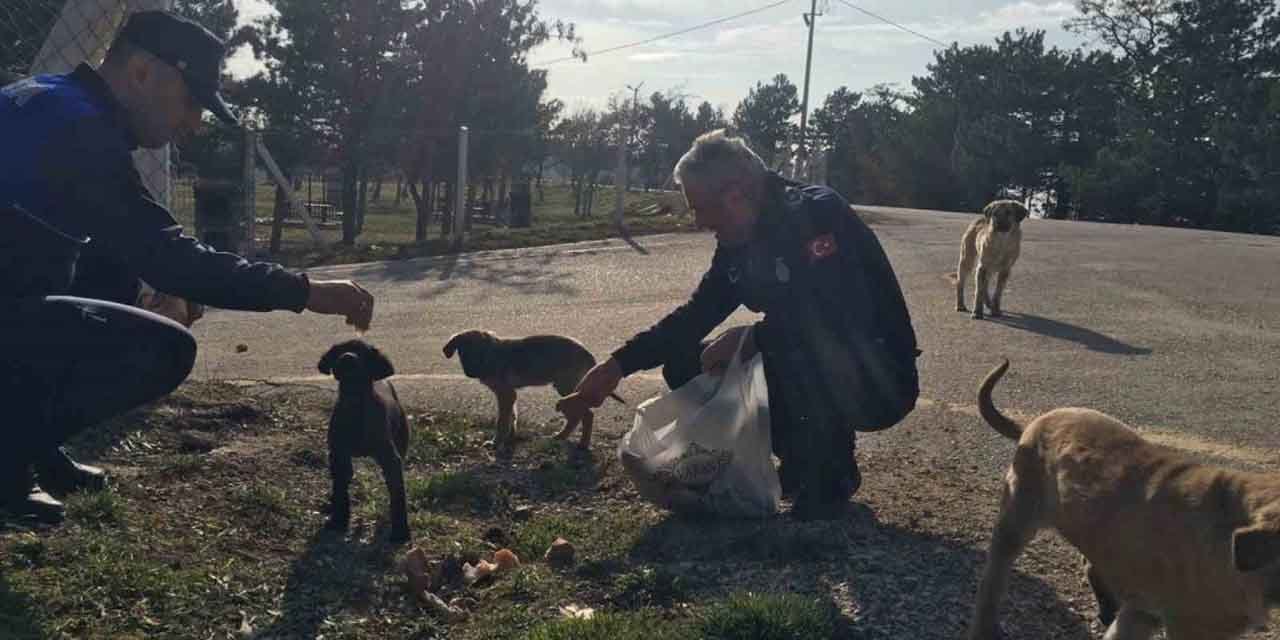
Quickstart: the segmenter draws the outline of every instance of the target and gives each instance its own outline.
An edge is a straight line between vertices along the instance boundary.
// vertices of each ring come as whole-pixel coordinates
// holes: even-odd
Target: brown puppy
[[[403,460],[409,444],[408,424],[394,387],[385,379],[394,374],[392,364],[380,351],[362,340],[351,340],[334,345],[319,361],[318,368],[321,373],[334,375],[339,383],[338,399],[331,416],[328,433],[330,473],[333,482],[330,518],[326,527],[344,531],[349,524],[350,512],[349,486],[353,476],[352,457],[363,456],[372,457],[380,466],[390,497],[391,542],[404,542],[410,539],[403,471]]]
[[[509,457],[514,447],[514,433],[517,417],[516,390],[522,387],[552,385],[561,396],[572,393],[585,374],[596,364],[596,360],[584,346],[571,338],[554,335],[537,335],[515,339],[501,338],[492,332],[480,330],[469,330],[453,335],[442,349],[446,359],[458,352],[465,375],[480,381],[495,394],[499,413],[496,425],[495,446],[499,457]],[[578,447],[589,449],[594,416],[587,411],[580,420],[582,429]],[[578,420],[571,419],[555,438],[566,439],[580,426]]]
[[[989,640],[996,637],[996,615],[1013,561],[1040,528],[1054,528],[1089,561],[1088,577],[1100,601],[1104,623],[1110,623],[1104,640],[1148,639],[1163,625],[1170,640],[1210,640],[1234,638],[1268,619],[1268,611],[1280,598],[1280,475],[1240,472],[1194,463],[1175,450],[1149,443],[1124,424],[1102,413],[1082,408],[1062,408],[1045,413],[1024,426],[1003,415],[991,402],[992,389],[1008,368],[1007,361],[987,375],[978,393],[981,416],[1001,435],[1019,441],[1004,483],[1002,501],[968,639]]]
[[[956,275],[956,311],[967,311],[964,302],[964,283],[976,265],[973,319],[983,319],[984,306],[989,307],[993,317],[1000,317],[1002,294],[1012,267],[1019,256],[1021,239],[1020,223],[1029,215],[1027,209],[1020,203],[1010,200],[995,200],[984,207],[981,217],[970,224],[962,238],[961,254]],[[988,279],[993,272],[996,276],[994,296],[988,297]]]

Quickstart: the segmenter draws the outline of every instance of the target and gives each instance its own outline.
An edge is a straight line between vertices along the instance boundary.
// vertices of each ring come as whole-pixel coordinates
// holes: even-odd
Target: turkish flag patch
[[[814,237],[807,245],[807,251],[810,264],[838,253],[838,245],[834,235],[829,233]]]

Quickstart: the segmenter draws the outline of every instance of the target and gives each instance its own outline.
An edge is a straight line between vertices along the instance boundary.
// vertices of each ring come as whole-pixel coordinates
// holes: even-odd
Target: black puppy
[[[319,361],[318,368],[321,373],[334,375],[339,383],[338,399],[331,416],[328,433],[330,471],[333,484],[330,519],[326,526],[331,529],[346,530],[350,517],[349,485],[353,477],[352,458],[359,456],[372,457],[380,466],[390,497],[391,538],[392,542],[404,542],[410,539],[403,471],[403,459],[409,443],[408,424],[394,387],[384,379],[394,374],[391,362],[376,348],[361,340],[351,340],[334,345]]]

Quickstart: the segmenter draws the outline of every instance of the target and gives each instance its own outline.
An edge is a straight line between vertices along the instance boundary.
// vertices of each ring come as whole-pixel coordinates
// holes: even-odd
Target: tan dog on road
[[[571,394],[583,377],[597,362],[582,344],[568,337],[555,335],[537,335],[514,339],[502,338],[491,332],[473,329],[453,335],[442,349],[446,359],[458,353],[465,375],[481,382],[495,394],[499,411],[496,426],[495,447],[499,457],[509,457],[513,451],[515,428],[517,420],[516,390],[522,387],[552,385],[561,396]],[[593,426],[593,414],[588,411],[580,417],[582,430],[578,444],[581,449],[589,449]],[[566,439],[579,427],[579,419],[570,419],[555,439]],[[616,395],[612,395],[618,402],[623,400]]]
[[[1280,600],[1280,474],[1245,473],[1194,463],[1175,450],[1149,443],[1126,425],[1102,413],[1082,408],[1062,408],[1045,413],[1024,426],[1003,415],[991,402],[992,389],[1008,368],[1007,360],[988,375],[979,389],[980,414],[998,433],[1019,442],[1005,480],[1000,511],[968,636],[972,640],[996,639],[996,614],[1014,560],[1040,529],[1053,527],[1089,561],[1088,577],[1098,599],[1104,624],[1110,624],[1104,640],[1150,639],[1162,624],[1169,640],[1214,640],[1236,638],[1251,627],[1267,623],[1269,609]]]
[[[993,317],[1000,317],[1003,291],[1013,266],[1020,254],[1021,234],[1020,224],[1028,215],[1027,209],[1020,203],[1010,200],[996,200],[985,206],[981,217],[970,224],[963,235],[960,258],[956,276],[956,311],[967,311],[964,302],[964,290],[965,282],[976,265],[973,319],[984,318],[984,305],[989,308]],[[988,282],[991,274],[996,274],[995,295],[988,297]]]

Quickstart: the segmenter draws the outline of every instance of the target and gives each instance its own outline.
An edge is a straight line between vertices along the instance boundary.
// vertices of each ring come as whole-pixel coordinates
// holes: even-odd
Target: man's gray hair
[[[751,187],[747,192],[757,197],[761,195],[768,168],[760,157],[748,147],[743,138],[730,135],[726,129],[719,129],[697,136],[690,149],[678,160],[673,172],[675,182],[685,187],[692,186],[700,190],[721,191],[732,182],[743,182]]]

